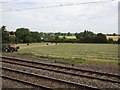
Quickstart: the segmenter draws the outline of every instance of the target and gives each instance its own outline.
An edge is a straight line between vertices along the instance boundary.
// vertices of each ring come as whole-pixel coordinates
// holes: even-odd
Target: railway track
[[[83,89],[88,90],[86,89],[93,90],[101,90],[96,87],[89,86],[75,83],[64,80],[57,79],[49,77],[36,74],[27,72],[27,71],[25,72],[21,70],[17,70],[9,68],[1,68],[4,70],[2,70],[4,74],[4,75],[1,76],[4,78],[5,78],[13,80],[20,82],[26,83],[31,85],[34,86],[35,86],[46,89],[47,90],[51,90],[55,88],[57,87],[55,86],[59,86],[56,88],[62,88],[60,87],[65,88],[79,88],[81,90],[85,90]],[[39,81],[43,81],[42,82],[43,85],[40,84],[42,83],[39,83]],[[12,73],[12,75],[7,75],[10,73]],[[48,86],[45,84],[49,84]],[[20,78],[23,77],[25,78]]]
[[[120,76],[106,73],[97,72],[85,70],[81,70],[73,67],[68,67],[55,65],[43,63],[39,62],[21,59],[9,57],[4,57],[6,56],[2,57],[3,58],[2,62],[7,63],[15,64],[18,65],[32,68],[41,69],[50,71],[54,72],[67,74],[69,75],[82,77],[86,78],[99,80],[102,81],[114,83],[118,83],[118,84],[120,83],[119,78]]]
[[[10,77],[10,76],[5,76],[5,75],[0,76],[2,77],[2,79],[8,79],[8,80],[12,80],[14,82],[15,81],[15,82],[22,83],[22,84],[29,85],[29,86],[32,86],[32,88],[40,89],[40,90],[54,90],[48,87],[45,87],[45,86],[37,85],[37,84],[28,81],[22,80],[21,79],[18,79],[13,77]],[[12,82],[11,82],[12,83]],[[4,87],[3,88],[4,88]],[[4,90],[4,89],[3,90]]]

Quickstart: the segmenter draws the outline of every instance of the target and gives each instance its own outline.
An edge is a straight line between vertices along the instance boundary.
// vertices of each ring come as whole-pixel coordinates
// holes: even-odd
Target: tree
[[[65,42],[66,38],[64,35],[63,38],[60,40],[63,42]]]
[[[24,43],[32,43],[33,38],[30,36],[26,36],[24,40]]]
[[[56,33],[53,35],[61,36],[61,33],[59,32],[57,33]]]
[[[76,33],[75,34],[76,38],[80,41],[79,42],[91,43],[94,42],[95,34],[93,32],[85,30],[84,32]]]
[[[9,33],[6,29],[6,26],[2,26],[0,30],[0,31],[2,34],[2,43],[8,43],[9,39]]]
[[[6,31],[6,26],[3,25],[1,28],[1,31]]]
[[[113,36],[116,36],[118,34],[114,33],[113,32]]]
[[[67,37],[63,36],[63,40],[67,39],[65,38]]]
[[[59,36],[55,35],[55,40],[59,40]]]
[[[14,36],[9,36],[9,43],[17,43],[16,37]]]
[[[16,34],[12,31],[10,31],[9,33],[10,35],[14,35]]]
[[[106,36],[104,34],[100,33],[98,33],[95,37],[95,38],[94,42],[97,43],[106,43],[107,41]]]
[[[32,41],[35,42],[40,42],[41,41],[41,37],[39,33],[37,32],[31,32]]]
[[[50,41],[55,39],[54,35],[53,35],[49,33],[44,33],[44,36],[43,37],[45,41]]]
[[[94,38],[96,37],[93,36],[85,36],[84,38],[84,42],[87,43],[93,43],[94,42]]]
[[[114,40],[111,38],[109,38],[108,41],[108,43],[114,43]]]
[[[67,34],[67,36],[71,36],[72,35],[69,31]]]
[[[24,43],[28,43],[32,42],[32,39],[31,34],[29,30],[30,29],[24,28],[18,28],[15,33],[16,36],[19,42]]]
[[[120,43],[120,37],[117,42],[118,42],[119,45]]]

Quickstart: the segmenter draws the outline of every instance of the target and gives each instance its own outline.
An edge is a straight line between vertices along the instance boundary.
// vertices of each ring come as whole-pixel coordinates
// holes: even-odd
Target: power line
[[[0,12],[10,12],[10,11],[23,11],[23,10],[42,9],[42,8],[55,8],[55,7],[65,7],[65,6],[82,5],[82,4],[97,4],[97,3],[109,2],[105,0],[105,1],[98,1],[98,2],[84,2],[84,3],[76,3],[76,4],[60,4],[60,5],[54,5],[54,6],[41,6],[41,7],[35,7],[35,8],[25,8],[25,9],[7,10],[7,11],[0,11]],[[111,1],[114,1],[114,0],[111,0]],[[109,1],[110,1],[110,0]]]
[[[7,1],[0,1],[0,3],[7,3]]]
[[[0,4],[4,4],[10,2],[8,1],[4,1],[0,2]]]

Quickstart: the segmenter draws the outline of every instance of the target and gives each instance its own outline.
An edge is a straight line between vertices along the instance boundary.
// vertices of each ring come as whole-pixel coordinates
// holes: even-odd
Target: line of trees
[[[101,33],[96,34],[90,31],[85,30],[84,32],[76,33],[74,34],[69,32],[67,33],[59,33],[61,32],[55,33],[49,33],[35,32],[31,31],[27,28],[20,28],[16,29],[16,31],[15,32],[11,31],[10,32],[6,30],[6,26],[2,26],[0,29],[0,31],[2,34],[2,40],[0,40],[1,41],[3,42],[1,43],[30,43],[34,42],[32,43],[43,42],[41,41],[46,42],[64,42],[79,43],[120,43],[120,38],[117,40],[119,41],[115,41],[111,38],[107,40],[106,37],[107,36]],[[66,36],[74,36],[72,35],[76,36],[76,39],[66,39]],[[63,38],[58,37],[60,36],[63,36]],[[114,35],[118,35],[116,34],[114,33]],[[111,34],[110,34],[111,36],[113,35]]]
[[[80,41],[78,42],[87,43],[107,43],[108,42],[106,37],[107,36],[101,33],[95,34],[94,33],[90,31],[86,31],[85,29],[85,31],[77,34],[78,33],[75,34],[76,38]]]

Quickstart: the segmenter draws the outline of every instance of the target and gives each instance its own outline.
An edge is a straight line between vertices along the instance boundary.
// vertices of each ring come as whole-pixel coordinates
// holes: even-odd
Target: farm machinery
[[[2,51],[9,52],[18,52],[19,47],[13,44],[9,44],[7,45],[3,45],[2,49],[4,50]]]

